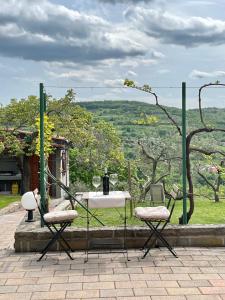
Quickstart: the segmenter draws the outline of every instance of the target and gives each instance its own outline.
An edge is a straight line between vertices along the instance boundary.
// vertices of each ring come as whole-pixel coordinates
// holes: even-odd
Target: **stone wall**
[[[164,235],[173,246],[204,246],[208,247],[215,246],[225,246],[225,225],[188,225],[184,226],[178,225],[168,225],[164,231],[165,235]],[[40,251],[49,240],[51,236],[51,234],[47,228],[40,228],[40,221],[30,223],[22,222],[15,233],[15,252],[21,252]],[[100,242],[106,244],[104,247],[112,248],[112,243],[122,246],[123,244],[123,237],[124,233],[123,228],[101,227],[99,228],[94,228],[90,229],[91,245],[96,246]],[[78,228],[71,226],[65,231],[65,237],[71,244],[75,250],[81,250],[86,249],[87,244],[86,235],[86,228]],[[126,244],[128,248],[140,248],[143,244],[149,233],[148,229],[145,227],[128,227],[126,233],[127,235]],[[51,250],[59,250],[60,247],[58,243]]]

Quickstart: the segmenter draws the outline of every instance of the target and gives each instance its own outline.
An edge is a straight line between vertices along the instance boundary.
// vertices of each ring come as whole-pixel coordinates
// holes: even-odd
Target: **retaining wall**
[[[166,229],[164,229],[165,236],[173,246],[202,246],[209,247],[216,246],[216,247],[225,245],[225,225],[188,225],[184,226],[178,225],[168,225]],[[21,252],[40,251],[51,237],[51,234],[47,228],[40,228],[40,220],[32,223],[28,223],[23,220],[15,232],[15,252]],[[107,244],[119,242],[122,246],[123,240],[123,228],[109,227],[102,227],[98,228],[94,228],[90,229],[90,236],[94,245],[100,241]],[[78,228],[71,226],[65,231],[65,237],[71,244],[74,249],[79,250],[86,249],[86,228]],[[148,236],[149,232],[146,227],[127,227],[127,248],[140,248]],[[59,245],[58,242],[51,250],[59,250]],[[113,248],[109,244],[108,248]]]

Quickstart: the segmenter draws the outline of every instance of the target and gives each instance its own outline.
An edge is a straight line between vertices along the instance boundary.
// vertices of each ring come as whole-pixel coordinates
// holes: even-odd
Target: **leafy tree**
[[[47,134],[46,152],[52,151],[50,142],[54,123],[54,135],[64,137],[70,142],[71,148],[71,177],[73,181],[79,179],[90,183],[91,176],[96,172],[101,173],[103,165],[107,166],[114,171],[118,171],[122,173],[124,170],[124,158],[120,139],[118,134],[114,127],[105,121],[97,121],[92,114],[82,107],[75,103],[75,94],[72,90],[68,90],[65,96],[59,99],[55,99],[49,95],[47,98],[47,113],[45,116],[46,126],[45,131]],[[17,156],[19,160],[23,154],[29,155],[35,152],[39,144],[37,137],[38,133],[39,99],[35,96],[29,96],[28,98],[19,100],[13,99],[10,104],[0,109],[0,134],[1,138],[0,151],[6,151],[13,156]],[[20,140],[19,133],[22,129],[31,133],[24,139]]]

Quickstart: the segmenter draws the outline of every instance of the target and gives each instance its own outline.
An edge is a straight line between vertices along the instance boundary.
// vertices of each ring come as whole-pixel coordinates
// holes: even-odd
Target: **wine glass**
[[[99,176],[93,176],[92,181],[92,183],[96,190],[96,197],[97,195],[97,188],[100,186],[101,182],[101,177]]]
[[[112,187],[114,187],[118,180],[118,176],[115,172],[114,174],[111,174],[109,179],[111,184],[114,186]]]

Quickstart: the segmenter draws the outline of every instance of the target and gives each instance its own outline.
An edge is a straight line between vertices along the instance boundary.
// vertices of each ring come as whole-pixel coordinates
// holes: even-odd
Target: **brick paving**
[[[88,263],[84,263],[85,255],[82,251],[73,253],[74,261],[69,260],[64,253],[50,253],[40,262],[36,261],[40,254],[33,253],[14,253],[12,248],[14,232],[24,214],[23,210],[18,212],[0,217],[1,234],[0,239],[0,281],[0,300],[17,299],[21,300],[74,299],[92,299],[145,300],[225,300],[225,248],[176,248],[179,258],[175,258],[164,248],[150,250],[150,255],[143,260],[140,258],[141,254],[139,250],[129,250],[130,262],[121,254],[115,253],[90,255]]]

